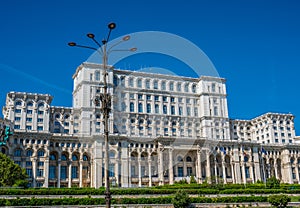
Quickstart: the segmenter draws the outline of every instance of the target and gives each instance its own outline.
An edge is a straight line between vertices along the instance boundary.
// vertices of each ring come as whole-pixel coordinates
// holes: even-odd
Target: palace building
[[[228,115],[226,80],[222,78],[205,76],[194,78],[146,72],[119,70],[111,68],[108,71],[108,91],[112,97],[111,108],[109,119],[109,171],[111,183],[116,186],[131,187],[154,186],[173,183],[185,179],[189,181],[192,175],[200,183],[206,181],[210,183],[253,183],[257,181],[264,181],[268,178],[274,176],[285,183],[299,183],[300,148],[294,129],[294,114],[267,113],[250,120],[242,120],[230,119]],[[29,187],[104,187],[104,145],[103,116],[101,112],[101,103],[94,102],[95,98],[103,92],[103,68],[102,64],[83,63],[77,69],[73,77],[74,82],[72,107],[59,107],[51,105],[53,97],[48,94],[8,92],[3,110],[4,121],[12,126],[14,133],[6,144],[1,146],[1,151],[9,156],[29,174]]]

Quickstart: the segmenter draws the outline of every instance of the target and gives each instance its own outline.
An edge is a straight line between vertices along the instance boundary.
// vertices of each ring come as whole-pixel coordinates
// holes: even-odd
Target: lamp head
[[[133,52],[137,51],[137,48],[133,47],[135,48],[131,48],[130,51]]]
[[[69,42],[68,45],[72,47],[78,45],[74,42]]]
[[[88,33],[87,36],[88,37],[92,39],[96,36],[95,35],[91,33]]]
[[[108,24],[108,28],[111,30],[115,29],[116,25],[114,22],[112,22]]]
[[[128,35],[126,36],[125,36],[121,39],[124,41],[128,41],[130,38],[130,36]]]

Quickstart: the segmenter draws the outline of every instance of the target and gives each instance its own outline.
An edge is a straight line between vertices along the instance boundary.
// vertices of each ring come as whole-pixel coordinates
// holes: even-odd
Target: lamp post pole
[[[87,37],[91,38],[97,45],[99,49],[92,47],[83,45],[79,45],[74,42],[69,42],[68,45],[83,48],[91,49],[97,52],[102,56],[103,76],[103,92],[100,96],[96,96],[94,101],[95,103],[95,107],[99,105],[101,100],[101,107],[100,109],[103,115],[104,132],[105,152],[105,156],[104,154],[105,159],[104,164],[105,162],[105,194],[106,208],[111,208],[111,194],[110,190],[109,171],[109,125],[108,127],[109,119],[109,114],[111,110],[111,96],[108,91],[108,81],[107,83],[108,75],[108,71],[107,73],[108,65],[107,61],[109,53],[113,51],[131,51],[133,52],[137,50],[136,48],[127,49],[123,50],[111,50],[116,46],[122,42],[130,39],[130,36],[126,36],[120,41],[107,49],[107,44],[109,40],[111,32],[116,27],[116,23],[109,23],[108,26],[109,30],[108,35],[106,39],[102,40],[102,44],[95,39],[95,35],[91,33],[87,34]]]

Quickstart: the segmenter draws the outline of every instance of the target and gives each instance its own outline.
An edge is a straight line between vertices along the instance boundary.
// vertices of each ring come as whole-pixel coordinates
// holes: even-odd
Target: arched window
[[[40,108],[44,107],[44,103],[42,102],[38,104],[39,109]]]
[[[249,157],[248,156],[244,156],[244,162],[248,162],[249,161]]]
[[[192,162],[192,158],[189,156],[186,157],[186,162]]]
[[[184,88],[185,92],[189,92],[189,85],[187,84],[185,84]]]
[[[167,106],[165,104],[163,107],[163,114],[167,114]]]
[[[73,154],[72,157],[72,161],[78,161],[78,159],[77,155]]]
[[[143,107],[142,103],[139,103],[138,106],[138,111],[139,113],[143,113]]]
[[[174,83],[172,82],[170,82],[169,86],[169,90],[172,91],[174,90]]]
[[[50,160],[54,161],[55,159],[56,161],[56,156],[53,154],[50,155]]]
[[[177,159],[178,162],[183,162],[183,158],[180,156],[178,156]]]
[[[61,155],[61,160],[64,161],[68,160],[67,159],[67,156],[64,154]]]
[[[119,82],[118,84],[119,81],[117,76],[114,76],[113,78],[113,82],[115,86],[118,86]]]
[[[161,84],[161,90],[166,90],[166,84],[164,80]]]
[[[17,106],[21,106],[22,105],[22,101],[16,101],[15,105]]]
[[[142,81],[143,80],[139,79],[137,81],[137,85],[140,89],[142,86]]]
[[[177,86],[177,91],[179,91],[180,93],[181,89],[181,83],[178,83]]]
[[[88,156],[87,155],[83,155],[83,161],[88,161]]]
[[[33,102],[28,102],[27,105],[27,107],[32,107],[33,106]]]
[[[26,155],[27,157],[31,157],[33,155],[33,151],[34,150],[30,149],[26,151]]]
[[[38,153],[38,157],[44,157],[44,153],[46,153],[42,150],[39,150]]]
[[[192,92],[195,93],[196,93],[196,85],[194,83],[192,86]]]
[[[130,104],[130,112],[134,112],[134,103],[132,101]]]

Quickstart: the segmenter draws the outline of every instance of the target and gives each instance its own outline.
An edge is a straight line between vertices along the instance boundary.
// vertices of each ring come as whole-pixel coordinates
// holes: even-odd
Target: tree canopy
[[[4,154],[0,153],[0,187],[20,186],[26,186],[27,182],[26,180],[28,177],[26,173],[26,170],[22,168],[18,165],[13,162],[9,157]]]

